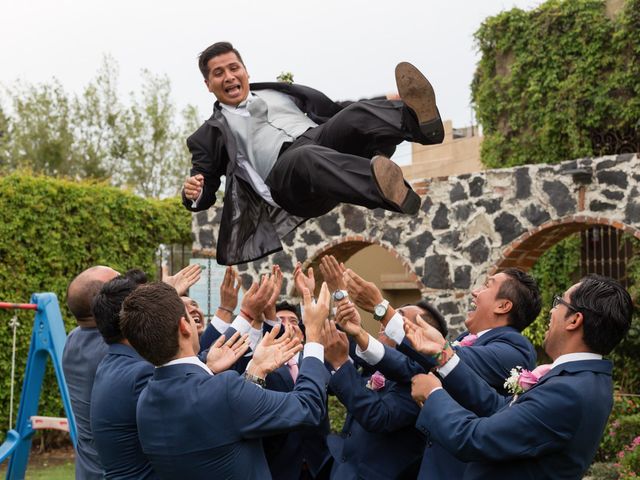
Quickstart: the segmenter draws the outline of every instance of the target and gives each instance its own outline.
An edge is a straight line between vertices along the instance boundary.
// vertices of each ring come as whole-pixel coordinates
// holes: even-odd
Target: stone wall
[[[413,181],[414,188],[423,196],[422,208],[414,218],[377,209],[373,210],[343,204],[325,216],[310,220],[283,240],[284,250],[262,260],[238,266],[246,283],[258,273],[265,273],[274,262],[280,264],[285,272],[291,272],[297,260],[308,266],[317,264],[322,255],[331,253],[343,260],[370,244],[378,244],[387,249],[401,261],[418,289],[442,311],[454,330],[461,327],[470,298],[470,290],[483,282],[487,274],[509,266],[531,267],[544,251],[567,235],[596,224],[610,225],[628,232],[640,239],[640,160],[637,155],[625,154],[594,159],[586,158],[553,165],[533,165],[508,169],[487,170],[478,173]],[[194,256],[214,255],[219,211],[216,207],[193,216]],[[292,279],[287,275],[285,289],[291,291]]]

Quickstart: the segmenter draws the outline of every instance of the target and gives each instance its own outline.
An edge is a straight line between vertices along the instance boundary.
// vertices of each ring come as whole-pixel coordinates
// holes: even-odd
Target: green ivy
[[[492,168],[537,163],[552,163],[568,159],[615,152],[597,151],[592,142],[593,132],[629,133],[637,139],[640,134],[640,51],[640,0],[626,0],[623,10],[612,20],[605,15],[605,0],[551,0],[528,12],[516,8],[487,19],[476,33],[475,38],[481,57],[472,84],[472,96],[478,120],[483,127],[484,137],[481,154],[482,164]]]
[[[75,327],[75,321],[67,309],[65,296],[68,283],[79,272],[92,265],[103,264],[122,271],[135,267],[151,272],[155,271],[155,253],[160,243],[190,243],[191,216],[185,212],[178,199],[147,200],[102,184],[80,183],[22,174],[14,174],[0,178],[0,301],[28,303],[33,292],[54,292],[58,297],[67,331]],[[12,335],[9,322],[15,311],[0,310],[0,421],[0,432],[8,426]],[[15,420],[33,324],[33,312],[18,310],[17,362],[14,415]],[[64,415],[52,367],[48,367],[40,403],[40,413],[44,415]]]
[[[552,306],[553,297],[557,294],[561,294],[579,280],[580,254],[581,239],[578,233],[566,238],[545,252],[538,260],[530,273],[537,281],[541,291],[542,299],[542,310],[537,318],[523,333],[541,352],[543,339],[549,323],[549,313]]]

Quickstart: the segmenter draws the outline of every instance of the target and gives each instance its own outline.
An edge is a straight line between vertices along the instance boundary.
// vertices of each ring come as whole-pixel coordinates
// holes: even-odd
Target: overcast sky
[[[315,87],[334,99],[355,99],[395,91],[393,68],[400,61],[410,61],[422,70],[434,85],[442,117],[453,120],[455,127],[470,124],[470,84],[478,57],[472,36],[486,17],[516,7],[528,10],[540,4],[542,0],[403,0],[389,1],[367,0],[326,0],[319,2],[284,0],[255,1],[147,0],[0,0],[0,84],[7,86],[19,79],[34,83],[57,77],[68,92],[79,92],[95,75],[104,53],[112,55],[120,66],[119,89],[124,94],[139,88],[141,68],[168,75],[172,84],[173,97],[178,106],[196,105],[203,119],[209,116],[213,98],[206,90],[196,64],[197,54],[214,41],[229,40],[241,51],[252,81],[272,81],[282,71],[293,71],[295,82]]]

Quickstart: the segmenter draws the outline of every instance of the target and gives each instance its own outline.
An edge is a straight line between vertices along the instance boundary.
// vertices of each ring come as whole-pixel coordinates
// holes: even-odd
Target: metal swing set
[[[69,432],[74,448],[77,446],[77,432],[67,387],[62,368],[62,356],[66,335],[57,299],[54,293],[37,293],[32,295],[30,304],[19,304],[0,302],[0,309],[35,310],[35,317],[15,428],[11,428],[13,424],[13,406],[16,344],[17,316],[13,317],[9,325],[13,330],[9,429],[3,442],[0,446],[0,464],[10,457],[6,480],[20,480],[25,478],[33,434],[39,429],[55,429]],[[67,418],[37,416],[37,412],[47,359],[51,358],[63,404]]]

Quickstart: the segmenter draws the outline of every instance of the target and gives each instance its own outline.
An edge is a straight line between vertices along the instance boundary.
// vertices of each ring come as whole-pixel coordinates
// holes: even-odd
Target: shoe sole
[[[414,111],[418,119],[418,124],[423,124],[432,120],[438,117],[436,105],[435,94],[432,86],[425,76],[414,66],[407,62],[401,62],[396,66],[395,73],[397,89],[400,97],[406,105]]]
[[[373,157],[371,163],[371,167],[374,180],[379,191],[382,197],[396,209],[402,213],[413,214],[417,213],[420,207],[421,201],[419,196],[406,184],[400,167],[388,158],[381,155]]]

